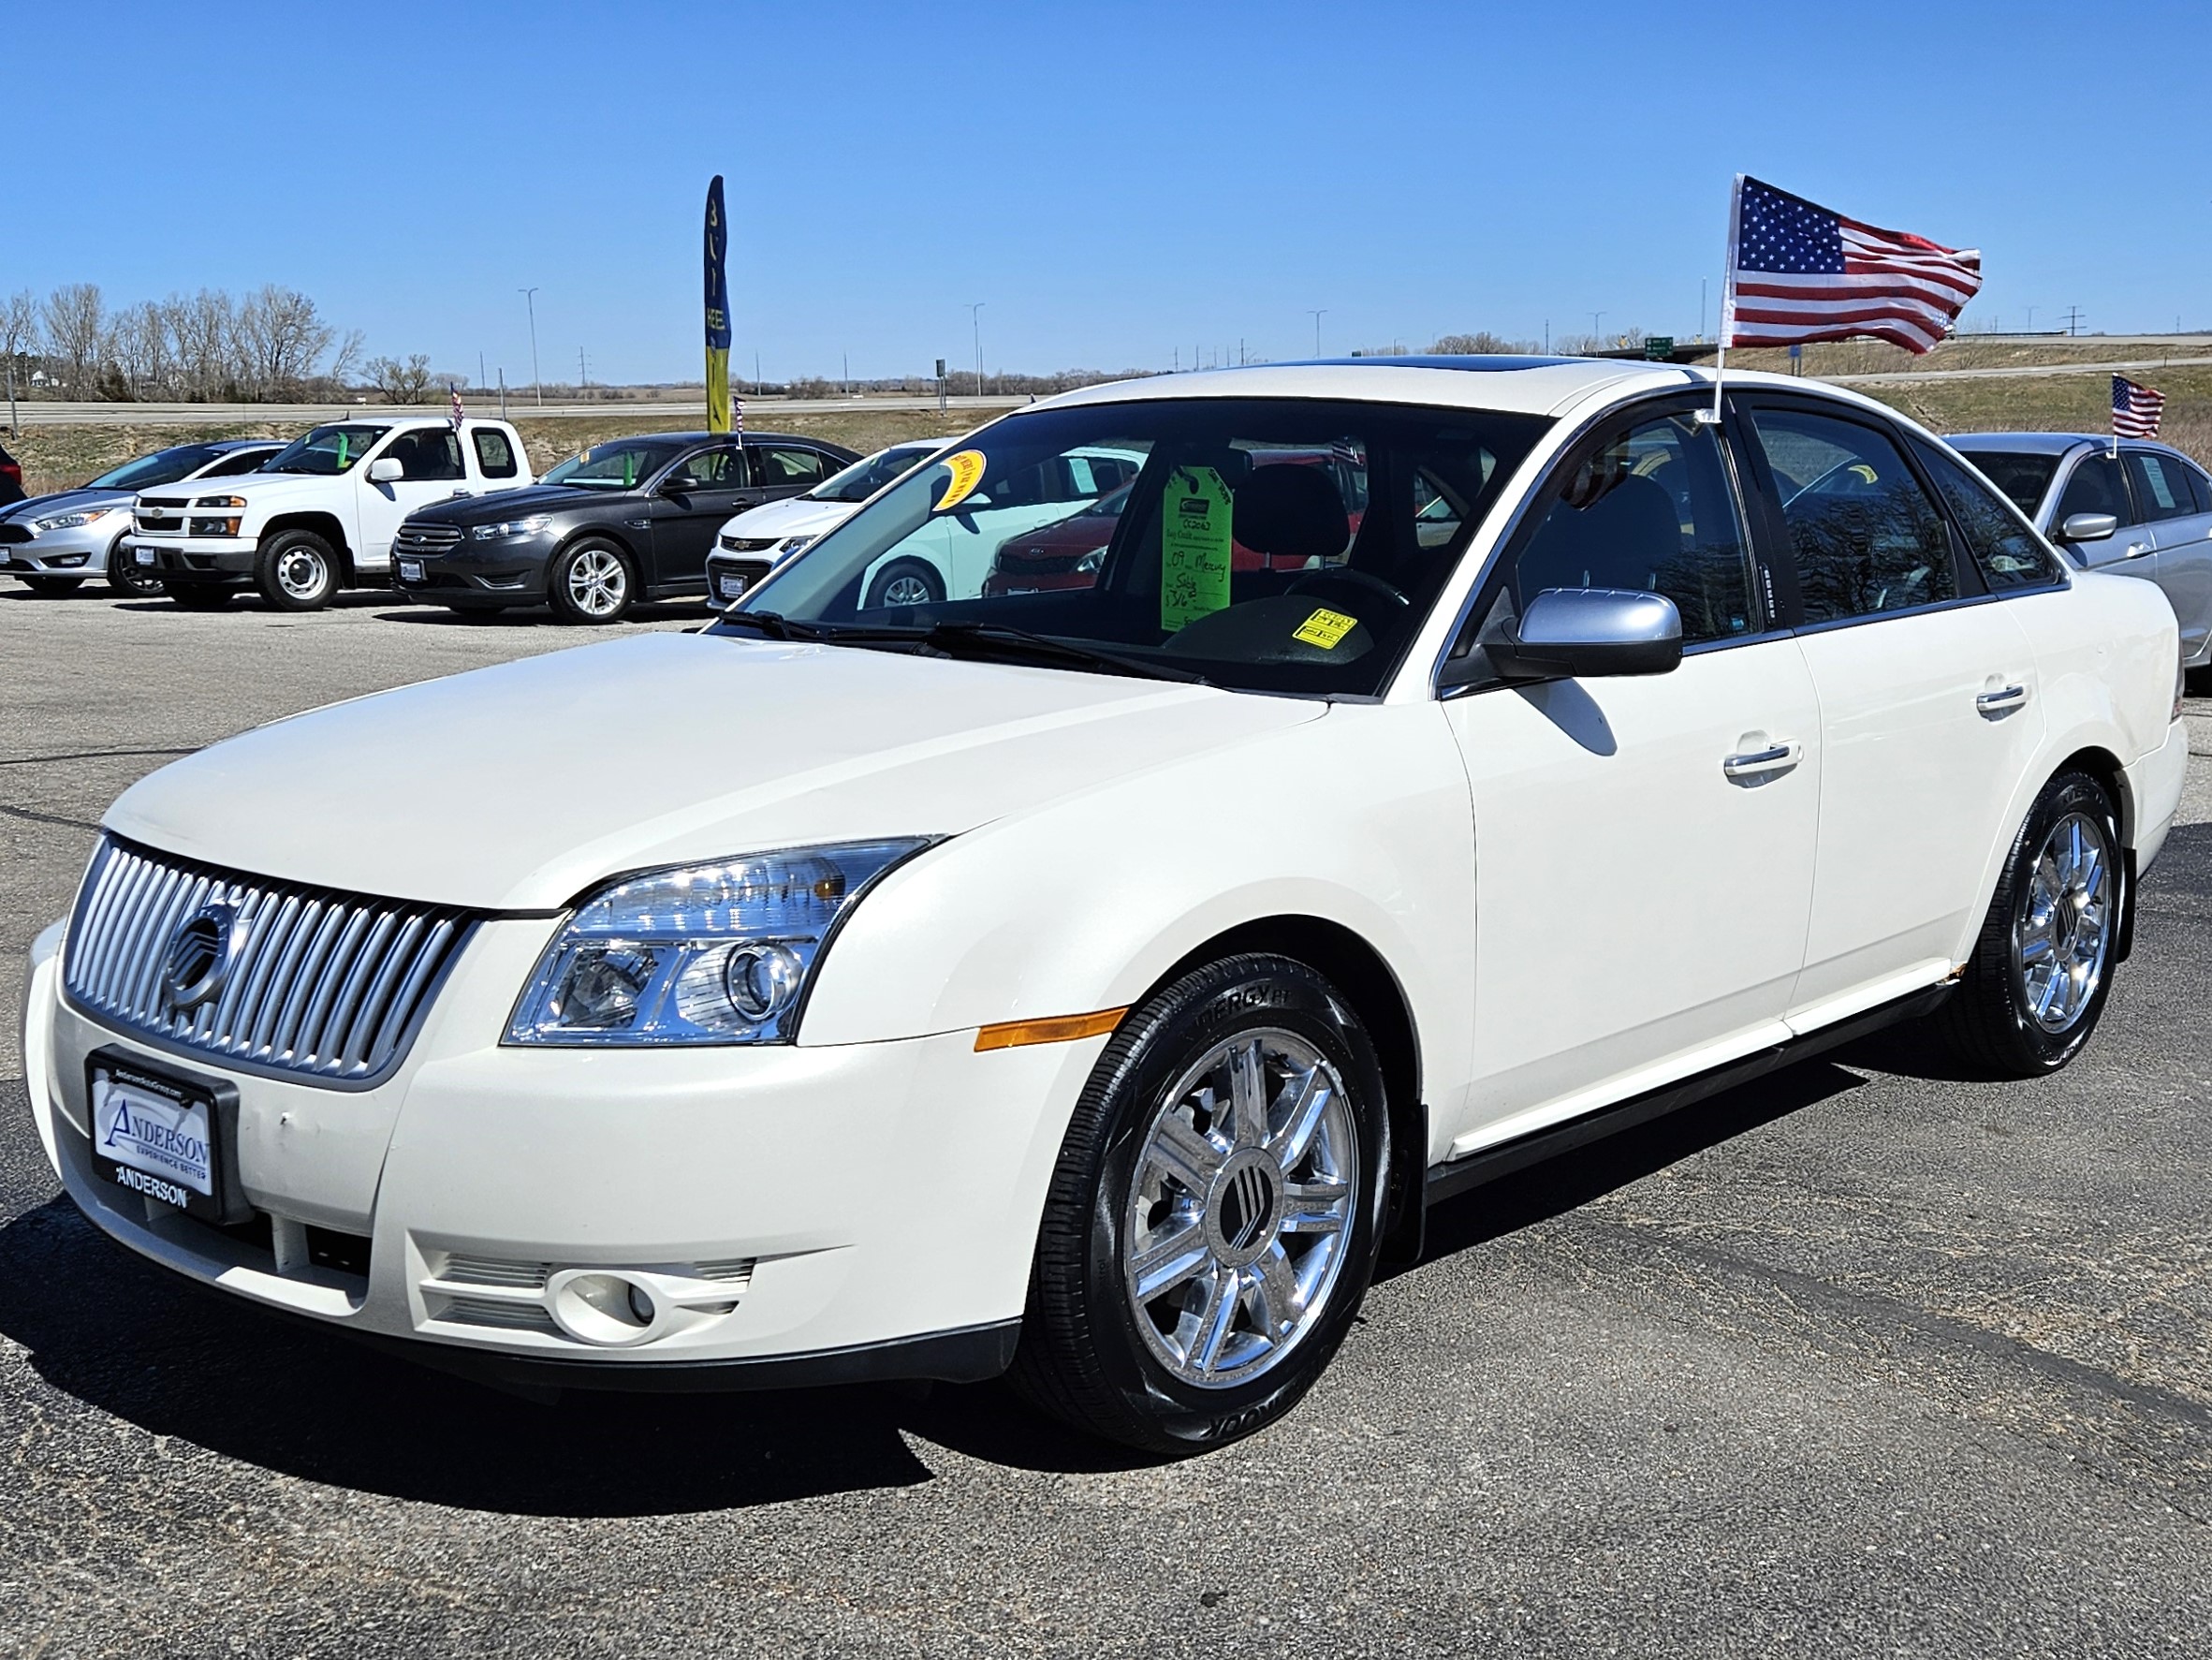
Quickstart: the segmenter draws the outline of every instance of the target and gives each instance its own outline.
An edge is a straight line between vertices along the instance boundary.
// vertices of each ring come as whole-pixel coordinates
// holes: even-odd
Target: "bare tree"
[[[73,284],[55,289],[43,303],[43,320],[51,369],[71,397],[83,398],[94,394],[95,378],[107,346],[107,315],[101,292],[97,285]]]
[[[0,303],[0,360],[15,370],[14,379],[19,388],[27,384],[29,360],[37,355],[40,344],[39,309],[36,296],[25,288]]]
[[[113,355],[124,382],[133,399],[163,395],[173,389],[173,359],[164,309],[154,301],[143,301],[118,314],[112,331]]]
[[[381,392],[388,404],[417,404],[429,401],[432,377],[427,354],[416,353],[403,363],[390,358],[381,357],[370,360],[364,368],[370,383]]]
[[[357,329],[346,332],[334,347],[322,378],[342,394],[361,369],[361,357],[365,343],[363,332]]]
[[[1534,342],[1508,340],[1487,330],[1469,334],[1447,334],[1440,338],[1428,348],[1429,353],[1439,355],[1506,355],[1533,353],[1537,348]]]
[[[249,397],[274,400],[299,395],[335,340],[335,331],[321,319],[313,299],[298,291],[270,284],[239,305],[235,328],[242,383]]]
[[[190,299],[173,295],[161,305],[181,392],[191,401],[213,402],[237,391],[237,374],[232,359],[234,309],[227,294],[203,289]]]

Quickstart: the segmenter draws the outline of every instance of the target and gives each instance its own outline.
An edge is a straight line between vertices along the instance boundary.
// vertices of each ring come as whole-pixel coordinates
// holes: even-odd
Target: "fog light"
[[[548,1285],[548,1305],[556,1322],[571,1338],[604,1346],[628,1346],[653,1337],[658,1312],[650,1291],[623,1273],[571,1270],[554,1273]]]
[[[49,563],[57,567],[75,567],[85,565],[88,555],[83,553],[52,556]]]

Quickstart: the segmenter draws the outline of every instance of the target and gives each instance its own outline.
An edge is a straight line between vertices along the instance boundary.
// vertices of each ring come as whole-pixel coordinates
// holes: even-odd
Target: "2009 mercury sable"
[[[1032,1400],[1094,1432],[1165,1450],[1248,1433],[1292,1405],[1341,1342],[1382,1253],[1417,1250],[1423,1202],[1887,1020],[1930,1016],[1986,1072],[2025,1077],[2064,1065],[2090,1036],[2126,952],[2136,884],[2169,831],[2184,771],[2175,617],[2154,587],[2067,569],[2008,504],[1928,434],[1853,394],[1732,377],[1721,419],[1698,372],[1560,360],[1460,359],[1259,368],[1084,390],[1012,415],[888,488],[707,630],[583,648],[344,704],[252,731],[150,775],[114,804],[72,915],[36,943],[26,1017],[33,1112],[67,1192],[110,1234],[185,1275],[361,1333],[546,1381],[642,1386],[1013,1374]],[[974,534],[1003,479],[1102,447],[1142,461],[1091,587],[869,608],[865,576],[909,543]],[[1340,465],[1267,465],[1289,450]]]

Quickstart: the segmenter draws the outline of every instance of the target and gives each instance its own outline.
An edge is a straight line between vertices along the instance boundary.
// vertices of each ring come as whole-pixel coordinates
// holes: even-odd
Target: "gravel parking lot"
[[[163,601],[37,600],[7,582],[0,603],[0,1652],[16,1654],[1186,1653],[2194,1654],[2212,1630],[2212,698],[2193,703],[2197,771],[2099,1037],[2072,1071],[2035,1086],[1961,1083],[1907,1036],[1816,1061],[1435,1212],[1428,1258],[1377,1287],[1338,1362],[1299,1413],[1248,1443],[1183,1464],[1150,1465],[1037,1425],[996,1388],[530,1403],[428,1373],[195,1291],[105,1241],[59,1195],[26,1116],[15,1012],[29,938],[66,907],[105,805],[131,780],[196,747],[282,713],[584,639],[528,615],[473,624],[367,593],[320,615],[183,614]],[[703,610],[659,606],[628,629],[695,626]]]

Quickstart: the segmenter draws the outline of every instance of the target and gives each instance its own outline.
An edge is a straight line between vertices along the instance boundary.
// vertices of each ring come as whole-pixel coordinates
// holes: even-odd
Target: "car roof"
[[[2081,445],[2110,442],[2109,435],[2044,432],[1994,432],[1948,434],[1946,441],[1958,449],[2000,450],[2031,454],[2061,455]]]
[[[1710,389],[1714,374],[1706,368],[1633,360],[1529,356],[1428,356],[1320,360],[1238,367],[1107,383],[1066,392],[1030,407],[1039,408],[1190,397],[1322,398],[1467,408],[1556,417],[1596,397],[1608,401],[1671,389]],[[1897,414],[1847,389],[1780,375],[1729,370],[1727,385],[1807,392]]]
[[[749,430],[742,433],[715,433],[703,431],[681,431],[616,434],[599,439],[586,448],[595,448],[599,445],[632,440],[685,443],[705,443],[718,439],[742,439],[746,441],[770,441],[798,443],[825,448],[841,448],[830,441],[775,432]]]
[[[264,438],[242,438],[239,439],[224,439],[210,441],[204,448],[220,452],[228,452],[250,448],[282,448],[290,441],[285,439]],[[183,444],[173,448],[195,448],[190,444]]]

